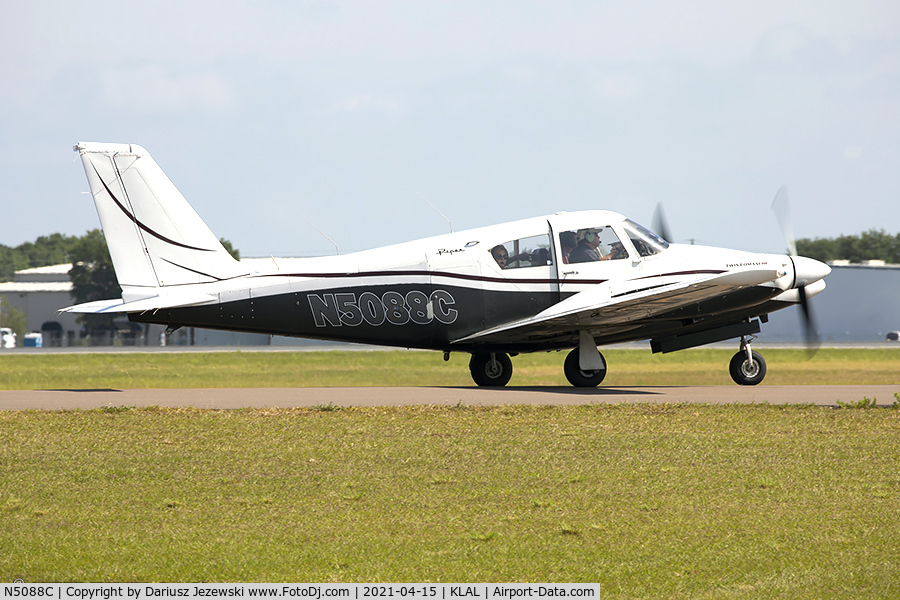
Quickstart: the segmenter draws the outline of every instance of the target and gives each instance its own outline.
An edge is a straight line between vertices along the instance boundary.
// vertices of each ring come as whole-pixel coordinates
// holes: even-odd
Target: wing
[[[598,286],[576,294],[531,317],[485,330],[454,341],[453,343],[500,343],[539,334],[544,335],[583,329],[595,329],[599,327],[624,326],[702,301],[714,298],[742,289],[773,281],[785,273],[774,269],[756,269],[714,275],[686,282],[671,283],[647,289],[641,289],[612,294],[608,286]]]

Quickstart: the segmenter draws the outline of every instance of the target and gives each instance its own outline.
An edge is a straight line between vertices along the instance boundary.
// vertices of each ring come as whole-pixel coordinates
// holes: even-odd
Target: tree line
[[[26,269],[70,262],[70,257],[79,240],[79,236],[71,236],[55,233],[48,236],[42,236],[33,242],[25,242],[19,246],[13,247],[0,244],[0,282],[13,281],[15,271]]]
[[[34,242],[26,242],[14,248],[0,244],[0,282],[12,281],[18,270],[68,263],[73,264],[69,274],[73,286],[71,293],[74,303],[78,303],[117,298],[121,296],[121,289],[118,284],[103,233],[100,229],[93,229],[80,236],[69,236],[57,233],[37,238]],[[24,326],[24,316],[4,302],[0,307],[0,325],[13,328],[21,337]],[[89,330],[97,328],[112,328],[113,315],[82,315],[80,320]],[[236,259],[240,260],[240,253],[228,240],[221,238],[221,243]]]
[[[851,263],[859,263],[869,260],[882,260],[890,264],[900,264],[900,234],[890,235],[882,229],[871,229],[860,234],[852,235],[843,235],[832,238],[801,238],[796,241],[797,251],[799,255],[816,259],[825,262],[837,260],[847,260]]]
[[[25,242],[14,248],[0,243],[0,282],[14,281],[15,271],[59,264],[100,261],[112,265],[101,229],[93,229],[80,236],[73,236],[57,233],[39,237],[33,242]],[[236,259],[240,259],[240,252],[225,238],[220,240],[226,248]]]

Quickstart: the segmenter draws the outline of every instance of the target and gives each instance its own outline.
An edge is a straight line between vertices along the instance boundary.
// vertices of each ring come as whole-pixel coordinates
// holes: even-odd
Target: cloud
[[[387,96],[364,92],[348,96],[334,103],[332,107],[335,112],[354,112],[366,110],[371,110],[394,113],[400,111],[400,102],[395,98]]]
[[[120,67],[106,70],[100,75],[104,101],[112,108],[124,110],[135,110],[154,113],[175,113],[211,111],[220,113],[230,111],[238,106],[238,97],[234,90],[218,75],[210,71],[179,75],[170,74],[166,68],[156,65],[149,65],[136,68],[126,68]]]
[[[638,78],[632,75],[631,74],[615,74],[602,77],[594,86],[594,92],[597,97],[604,100],[628,100],[633,98],[638,94],[641,89],[641,83]]]
[[[855,161],[859,159],[863,154],[864,150],[861,146],[855,145],[849,145],[844,148],[843,153],[845,160],[850,161]]]

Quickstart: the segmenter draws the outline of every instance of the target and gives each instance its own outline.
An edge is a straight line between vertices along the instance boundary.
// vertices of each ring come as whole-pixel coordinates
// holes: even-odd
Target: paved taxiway
[[[0,391],[0,410],[85,410],[103,407],[130,406],[193,407],[207,409],[337,406],[468,405],[511,405],[515,404],[566,405],[609,403],[705,403],[728,404],[810,404],[830,406],[875,398],[880,405],[891,405],[900,391],[900,385],[796,386],[743,386],[716,386],[601,387],[593,390],[565,387],[507,387],[503,388],[443,387],[224,388],[218,389],[113,389]]]

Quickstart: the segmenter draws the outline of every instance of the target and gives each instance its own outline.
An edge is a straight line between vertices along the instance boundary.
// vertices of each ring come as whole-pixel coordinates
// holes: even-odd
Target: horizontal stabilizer
[[[120,299],[102,300],[75,305],[60,309],[59,312],[67,312],[85,314],[120,313],[143,312],[161,309],[202,305],[218,302],[218,295],[203,293],[188,293],[186,294],[174,294],[166,296],[156,296],[133,301],[127,303]]]

